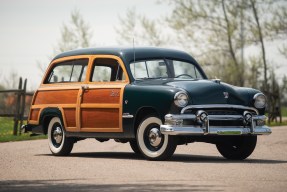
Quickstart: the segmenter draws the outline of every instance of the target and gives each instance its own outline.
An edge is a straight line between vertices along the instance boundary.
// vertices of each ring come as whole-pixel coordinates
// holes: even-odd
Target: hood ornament
[[[218,84],[222,83],[221,82],[221,79],[219,79],[215,78],[217,79],[212,79],[212,81]]]
[[[227,99],[229,98],[229,93],[227,92],[223,92],[224,98]]]

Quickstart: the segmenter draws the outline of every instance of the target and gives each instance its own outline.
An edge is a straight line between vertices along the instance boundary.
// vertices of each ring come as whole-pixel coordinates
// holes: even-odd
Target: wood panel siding
[[[85,92],[83,95],[82,103],[117,103],[117,105],[120,101],[120,92],[121,90],[116,88],[112,89],[111,89],[99,88],[101,89],[97,89],[85,90]]]
[[[64,112],[66,121],[67,127],[76,127],[76,109],[64,109]]]
[[[54,91],[39,91],[35,100],[34,105],[45,104],[75,104],[77,101],[77,96],[78,90],[56,90]]]
[[[31,109],[30,120],[37,121],[38,119],[40,109]]]
[[[104,109],[98,108],[100,109],[82,109],[81,114],[82,120],[81,122],[82,128],[119,128],[119,119],[118,121],[119,115],[119,109]]]

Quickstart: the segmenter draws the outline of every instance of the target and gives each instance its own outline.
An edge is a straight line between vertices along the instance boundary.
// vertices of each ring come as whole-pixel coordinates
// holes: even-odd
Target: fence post
[[[24,82],[23,91],[21,93],[22,99],[20,107],[21,107],[20,110],[20,122],[19,133],[21,136],[21,128],[23,124],[23,123],[25,108],[26,102],[25,104],[26,96],[26,92],[27,80],[26,78]]]
[[[20,110],[21,94],[21,92],[17,92],[16,94],[17,94],[16,111],[15,109],[14,124],[13,135],[17,135],[18,127],[19,114]],[[22,77],[19,78],[19,83],[18,90],[21,91],[22,89]]]

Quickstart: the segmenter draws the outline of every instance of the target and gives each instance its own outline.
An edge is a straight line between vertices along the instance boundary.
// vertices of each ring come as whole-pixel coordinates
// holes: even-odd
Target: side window
[[[108,82],[121,81],[125,81],[126,78],[125,77],[122,69],[116,60],[112,59],[105,59],[99,58],[101,59],[95,59],[94,64],[93,62],[92,75],[90,81],[93,82]]]
[[[155,78],[164,77],[168,77],[168,72],[167,67],[164,61],[165,60],[151,60],[149,61],[141,61],[133,63],[130,64],[130,68],[134,78],[136,79],[147,78]]]
[[[88,61],[88,59],[81,59],[77,60],[72,60],[63,62],[56,64],[50,73],[45,81],[45,83],[56,83],[75,82],[81,82],[85,80],[86,73]]]
[[[147,64],[144,61],[143,62],[131,63],[130,66],[131,71],[135,79],[142,78],[146,78],[148,77],[147,68],[145,64]]]
[[[169,61],[169,63],[173,63],[174,73],[175,77],[181,77],[179,76],[185,77],[187,75],[195,79],[202,79],[202,77],[199,72],[195,66],[191,64],[186,62],[173,60],[174,61]]]
[[[94,66],[93,74],[92,79],[93,82],[106,82],[110,81],[111,77],[112,69],[108,66],[96,66],[98,65]]]

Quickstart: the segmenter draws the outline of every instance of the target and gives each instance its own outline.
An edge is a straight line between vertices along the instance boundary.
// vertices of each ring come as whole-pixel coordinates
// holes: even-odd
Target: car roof
[[[195,64],[197,64],[197,63],[190,55],[185,52],[177,50],[164,48],[152,47],[134,47],[136,48],[130,47],[106,47],[104,48],[88,48],[80,49],[64,52],[56,56],[53,60],[66,57],[80,55],[100,55],[98,54],[105,55],[113,55],[118,56],[124,60],[124,62],[129,63],[133,61],[134,60],[138,61],[139,60],[149,59],[164,58],[170,58],[189,61]]]

